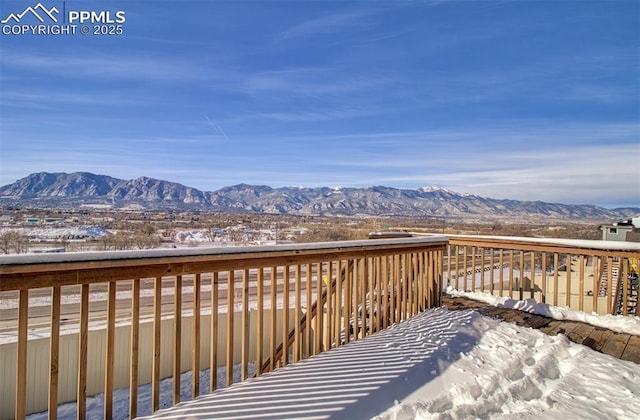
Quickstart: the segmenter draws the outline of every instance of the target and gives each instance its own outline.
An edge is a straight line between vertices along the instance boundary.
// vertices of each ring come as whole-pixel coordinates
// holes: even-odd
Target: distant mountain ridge
[[[462,194],[444,188],[434,187],[424,187],[417,189],[402,189],[380,186],[363,188],[307,187],[288,187],[276,188],[243,184],[225,187],[213,192],[203,191],[177,183],[145,177],[129,180],[125,180],[85,172],[67,173],[54,173],[43,172],[32,174],[11,184],[0,187],[0,205],[27,205],[37,207],[79,207],[85,205],[106,205],[118,208],[133,206],[149,209],[184,209],[209,211],[348,216],[366,215],[375,216],[412,216],[497,218],[540,217],[588,219],[620,219],[640,213],[640,208],[607,209],[593,205],[570,205],[566,204],[492,199],[469,194]]]

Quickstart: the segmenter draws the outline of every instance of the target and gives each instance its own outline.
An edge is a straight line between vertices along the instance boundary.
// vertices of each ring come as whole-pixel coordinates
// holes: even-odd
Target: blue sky
[[[174,181],[208,191],[239,183],[279,186],[388,186],[407,188],[436,185],[488,197],[611,206],[640,205],[640,2],[635,0],[585,1],[237,1],[40,1],[45,7],[63,10],[126,11],[122,35],[0,35],[0,186],[37,171],[62,172],[85,171],[128,179],[145,176]],[[1,19],[38,2],[1,0]]]

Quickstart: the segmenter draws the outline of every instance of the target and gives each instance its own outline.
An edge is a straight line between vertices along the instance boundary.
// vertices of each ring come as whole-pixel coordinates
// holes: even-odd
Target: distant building
[[[603,232],[602,240],[611,241],[626,241],[628,232],[634,231],[634,228],[640,228],[640,217],[634,217],[636,218],[627,219],[622,221],[616,222],[610,225],[601,225],[599,229]]]
[[[41,248],[31,249],[30,252],[39,254],[42,253],[62,253],[66,252],[66,248],[62,247],[58,247],[54,248]]]

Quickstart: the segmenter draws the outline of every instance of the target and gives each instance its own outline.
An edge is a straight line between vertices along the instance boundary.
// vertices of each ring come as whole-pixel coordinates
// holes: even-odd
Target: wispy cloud
[[[3,90],[0,94],[0,98],[5,106],[15,106],[38,109],[45,109],[55,107],[61,104],[78,105],[101,105],[116,106],[120,107],[130,105],[142,105],[146,102],[139,98],[127,97],[106,92],[63,92],[59,91],[53,96],[50,90],[48,92],[38,91],[27,91]]]
[[[339,67],[308,67],[306,68],[291,68],[274,71],[262,72],[254,74],[249,74],[244,77],[244,88],[247,93],[274,92],[280,92],[295,96],[339,96],[382,88],[394,82],[394,78],[385,75],[368,72],[365,76],[356,76]]]
[[[361,28],[366,25],[366,20],[372,13],[372,9],[366,9],[364,10],[352,10],[329,14],[297,24],[277,34],[274,38],[277,42],[285,41],[307,37],[320,34],[338,33],[345,31],[351,31],[354,27]]]
[[[189,80],[193,78],[204,78],[208,75],[199,65],[193,62],[183,62],[170,59],[166,57],[159,58],[108,54],[94,54],[83,56],[74,55],[26,54],[19,52],[3,52],[3,66],[17,69],[24,72],[31,72],[77,78],[92,78],[99,77],[103,80],[108,79],[178,81]]]

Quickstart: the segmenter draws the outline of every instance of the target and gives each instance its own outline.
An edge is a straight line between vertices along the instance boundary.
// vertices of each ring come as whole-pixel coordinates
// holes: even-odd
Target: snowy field
[[[640,365],[616,359],[571,342],[563,335],[551,337],[538,331],[491,319],[471,310],[451,311],[438,307],[372,336],[260,377],[157,413],[161,418],[234,418],[304,418],[375,419],[558,418],[601,419],[605,418],[640,419]],[[102,418],[102,407],[99,396],[90,403],[90,418]],[[59,408],[59,418],[75,418],[75,408],[70,405]],[[127,397],[116,403],[117,418],[126,418]],[[169,406],[170,393],[164,393],[162,406]],[[190,376],[185,375],[183,389],[188,389]],[[148,386],[141,389],[141,396],[149,394]],[[140,402],[141,406],[150,406],[147,398]]]

